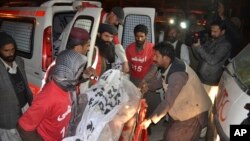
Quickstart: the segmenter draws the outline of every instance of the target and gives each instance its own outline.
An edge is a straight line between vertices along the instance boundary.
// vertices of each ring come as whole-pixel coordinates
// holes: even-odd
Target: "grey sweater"
[[[15,93],[15,89],[13,87],[12,83],[10,79],[7,71],[3,63],[0,61],[0,106],[0,128],[5,129],[12,129],[16,127],[17,123],[18,120],[22,113],[21,112],[21,108],[17,97]],[[19,57],[16,57],[15,61],[16,61],[18,67],[21,73],[26,85],[27,94],[26,95],[29,102],[30,104],[32,100],[32,94],[28,86],[28,84],[26,76],[24,69],[24,64],[23,60]]]

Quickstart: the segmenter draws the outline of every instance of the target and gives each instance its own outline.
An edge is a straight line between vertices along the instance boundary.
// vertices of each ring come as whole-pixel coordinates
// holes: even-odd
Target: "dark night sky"
[[[146,6],[151,5],[155,5],[153,4],[161,1],[168,4],[169,5],[174,6],[178,5],[182,7],[186,6],[187,2],[188,1],[190,3],[194,3],[190,5],[198,5],[196,4],[200,5],[200,3],[206,3],[212,1],[212,0],[95,0],[97,1],[106,2],[112,5],[114,4],[118,5],[117,4],[129,2],[134,3],[139,3],[140,6],[143,6],[143,4],[149,4]],[[0,4],[1,4],[5,2],[25,1],[31,1],[35,2],[40,3],[44,1],[47,1],[45,0],[0,0]],[[134,4],[133,4],[133,6],[137,6]],[[122,1],[124,2],[121,2]]]
[[[136,7],[154,7],[157,9],[166,9],[166,7],[177,8],[179,8],[185,10],[208,10],[209,6],[211,9],[212,1],[218,1],[216,0],[95,0],[97,1],[101,1],[103,4],[103,8],[107,10],[111,7],[119,5],[123,7],[133,6]],[[240,18],[242,22],[242,31],[247,39],[246,38],[246,42],[250,41],[250,28],[249,24],[245,24],[250,22],[250,13],[249,15],[250,4],[249,0],[224,0],[230,8],[227,8],[231,10],[231,16],[236,16]],[[23,1],[29,1],[39,3],[41,4],[42,2],[47,0],[0,0],[0,7],[4,2]]]

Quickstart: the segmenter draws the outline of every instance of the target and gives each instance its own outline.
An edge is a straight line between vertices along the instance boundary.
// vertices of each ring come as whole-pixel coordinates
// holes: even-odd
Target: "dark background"
[[[191,10],[195,10],[209,12],[215,7],[214,3],[219,0],[88,0],[91,1],[98,1],[102,2],[103,8],[107,11],[108,11],[114,6],[129,7],[127,6],[134,7],[155,7],[158,14],[158,16],[160,16],[159,14],[164,14],[164,10],[171,8],[177,9],[181,9],[187,13],[187,12]],[[250,12],[247,10],[250,9],[250,1],[248,0],[224,0],[226,4],[226,9],[228,10],[229,16],[234,17],[238,17],[241,21],[241,30],[243,34],[244,38],[244,42],[242,46],[244,46],[248,43],[250,42]],[[23,5],[25,5],[24,1],[33,3],[33,5],[39,5],[47,0],[0,0],[0,6],[4,4],[6,2],[11,3],[15,3],[17,2]]]

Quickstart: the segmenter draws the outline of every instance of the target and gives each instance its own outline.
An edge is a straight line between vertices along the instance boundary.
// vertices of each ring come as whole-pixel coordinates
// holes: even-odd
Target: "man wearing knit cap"
[[[76,27],[73,27],[71,30],[68,41],[66,45],[66,49],[68,50],[72,50],[83,55],[87,56],[88,50],[89,52],[90,44],[90,37],[88,32],[84,29]],[[48,82],[51,78],[51,72],[53,71],[53,67],[55,63],[55,60],[50,66],[46,72],[43,82],[42,87],[43,87],[45,83],[49,83]],[[91,67],[89,67],[85,69],[83,73],[85,74],[84,77],[85,75],[88,79],[91,76],[96,75],[95,72],[95,70]]]
[[[107,23],[112,25],[117,26],[120,24],[123,24],[124,15],[124,11],[122,7],[116,6],[114,7],[109,11],[111,12],[107,12],[103,10],[101,14],[101,23]],[[92,7],[99,7],[96,5],[92,4],[88,2],[76,1],[74,1],[72,5],[73,8],[78,11],[83,11],[84,9],[85,8],[90,7],[94,8]]]
[[[90,36],[88,32],[84,29],[75,27],[73,28],[72,28],[70,33],[68,41],[66,47],[66,49],[70,49],[74,51],[83,55],[87,56],[87,54],[90,48]],[[95,69],[94,69],[91,67],[87,67],[83,72],[83,73],[86,78],[87,79],[91,77],[96,75]]]
[[[66,47],[66,49],[73,49],[73,50],[86,56],[88,51],[89,51],[90,45],[90,37],[88,32],[84,29],[76,27],[72,28],[70,33],[68,41]]]
[[[103,17],[102,15],[101,20],[102,23],[106,23],[116,26],[123,23],[124,15],[124,13],[123,8],[119,7],[113,7],[109,13],[102,13]]]
[[[114,64],[116,60],[116,57],[115,46],[113,42],[113,39],[114,37],[117,33],[117,29],[113,26],[109,24],[100,24],[98,31],[98,35],[96,39],[96,45],[94,55],[93,54],[94,59],[93,64],[96,64],[96,73],[98,77],[102,75],[102,73],[106,71],[107,70],[112,68],[112,64]],[[95,83],[94,80],[93,83]],[[96,59],[97,58],[99,59]]]
[[[96,45],[98,48],[100,53],[103,57],[107,58],[109,63],[114,63],[115,59],[115,49],[113,41],[114,36],[117,34],[117,29],[113,26],[109,24],[100,24],[98,32],[98,36],[96,40]],[[104,44],[108,45],[110,46],[103,47]]]
[[[118,32],[116,28],[113,26],[109,24],[107,24],[103,23],[105,24],[100,24],[98,31],[98,33],[102,33],[101,34],[105,32],[106,32],[113,35],[113,36],[118,34],[116,33]],[[110,42],[111,42],[114,40],[111,38]]]
[[[123,8],[119,7],[113,7],[110,12],[106,12],[103,10],[101,14],[100,21],[100,23],[103,23],[110,24],[116,27],[120,24],[122,24],[124,19],[124,12]],[[130,72],[129,71],[129,67],[128,62],[125,52],[125,51],[120,42],[117,34],[113,37],[112,41],[114,42],[115,46],[115,50],[116,54],[121,61],[122,63],[122,71],[126,73]],[[84,10],[85,7],[99,7],[91,4],[87,2],[74,1],[73,4],[73,8],[77,10],[77,11],[81,11]],[[58,40],[56,40],[53,44],[54,48],[60,48],[62,39],[65,34],[65,30],[61,33],[61,34]],[[69,24],[64,28],[67,29]],[[80,5],[81,4],[83,5]]]
[[[76,27],[73,27],[70,32],[67,44],[66,45],[66,50],[68,50],[72,51],[76,53],[79,53],[85,56],[86,57],[90,47],[90,37],[88,32],[84,29]],[[84,82],[89,79],[93,76],[96,76],[96,71],[92,67],[88,67],[82,71],[82,74],[79,80],[79,82],[77,86],[75,91],[71,92],[72,101],[78,101],[79,97],[80,89],[79,90],[80,84],[80,83]],[[77,109],[79,107],[78,102],[73,102],[72,108],[71,110],[73,114],[72,115],[68,129],[69,129],[67,133],[65,133],[67,137],[73,134],[75,125],[75,121]],[[54,66],[56,62],[58,61],[54,61],[50,66],[48,70],[47,69],[43,82],[43,86],[46,82],[47,83],[52,79],[54,71]],[[57,60],[59,58],[55,59]],[[69,69],[74,69],[72,68],[71,68]],[[41,90],[43,88],[42,86]]]
[[[11,36],[4,32],[0,32],[0,75],[0,113],[0,141],[22,141],[16,129],[16,125],[18,120],[22,114],[22,108],[24,108],[26,104],[32,102],[32,94],[29,88],[25,72],[24,65],[24,61],[20,57],[16,56],[16,50],[17,46],[15,41]]]
[[[69,122],[73,114],[73,105],[76,101],[73,102],[71,93],[76,90],[76,86],[79,82],[79,79],[87,62],[87,57],[72,50],[65,50],[60,53],[56,60],[56,63],[54,67],[54,71],[52,73],[52,80],[47,84],[44,87],[33,102],[31,107],[27,110],[19,120],[18,125],[18,130],[23,140],[28,141],[40,140],[51,141],[59,141],[64,138],[68,128]]]
[[[101,19],[101,23],[111,24],[112,25],[116,27],[120,24],[123,24],[124,16],[125,15],[124,12],[123,8],[119,7],[113,7],[109,13],[102,11]],[[113,38],[112,41],[114,42],[115,46],[115,52],[116,54],[123,64],[122,65],[122,71],[126,73],[130,72],[129,71],[129,67],[128,62],[125,52],[125,51],[119,40],[117,33]]]
[[[100,24],[98,31],[98,34],[96,40],[96,45],[93,56],[93,65],[92,65],[96,70],[96,78],[100,77],[102,74],[104,72],[109,69],[111,69],[111,64],[115,62],[115,54],[114,43],[112,42],[113,38],[114,35],[117,34],[117,29],[113,26],[109,24]],[[93,85],[96,81],[97,80],[92,80],[91,82]]]

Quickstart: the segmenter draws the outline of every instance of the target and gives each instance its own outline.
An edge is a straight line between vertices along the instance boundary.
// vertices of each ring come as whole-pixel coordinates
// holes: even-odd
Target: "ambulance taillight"
[[[44,30],[43,39],[43,43],[42,58],[42,70],[45,71],[46,71],[49,66],[52,62],[53,61],[52,50],[52,30],[50,25],[49,27],[48,27]]]

